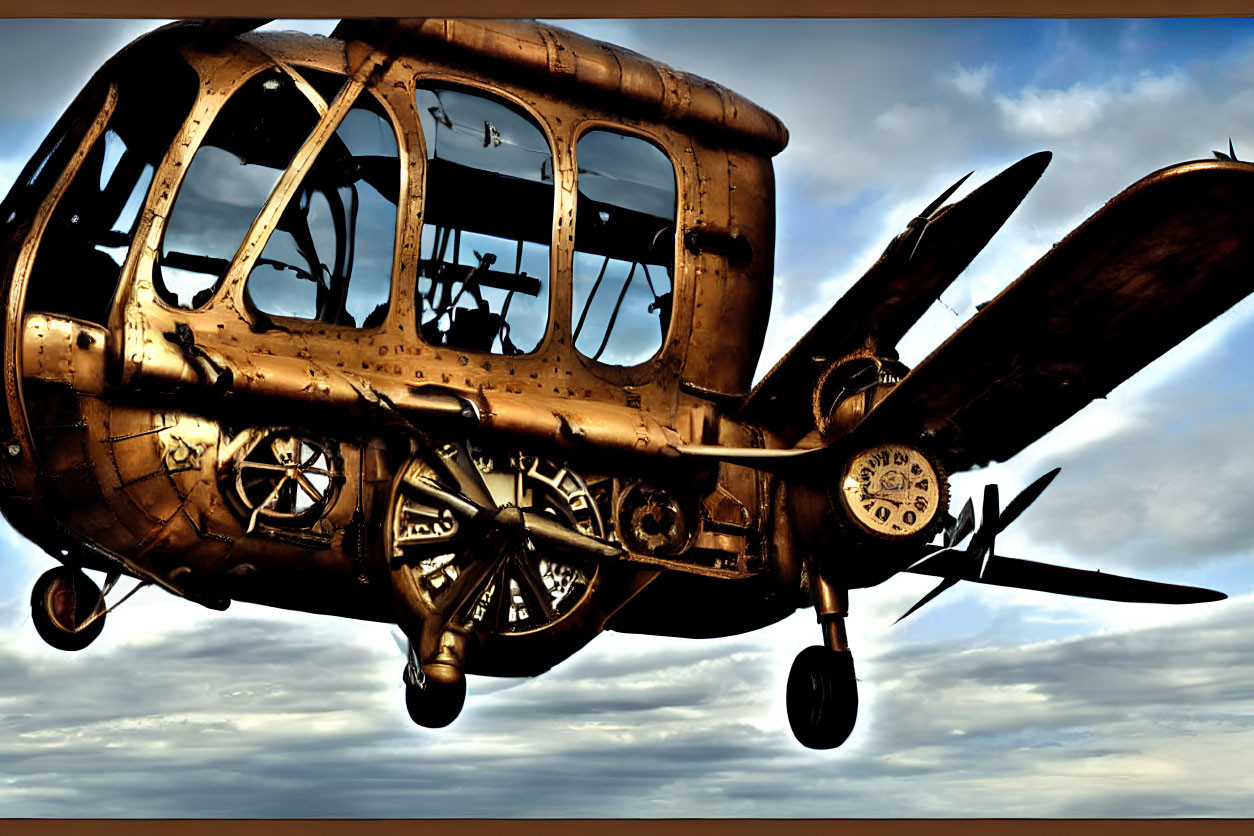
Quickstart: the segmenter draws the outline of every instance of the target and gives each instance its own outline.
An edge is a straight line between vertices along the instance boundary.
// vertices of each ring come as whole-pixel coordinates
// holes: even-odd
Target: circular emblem
[[[224,493],[244,520],[249,534],[259,527],[270,529],[307,529],[327,514],[334,505],[344,478],[338,443],[326,440],[311,438],[296,430],[280,428],[255,428],[244,431],[228,446],[220,473]]]
[[[947,503],[947,493],[942,470],[927,456],[913,447],[899,444],[883,444],[867,449],[852,458],[846,468],[839,486],[838,493],[847,513],[857,526],[874,535],[891,538],[907,538],[927,531]]]

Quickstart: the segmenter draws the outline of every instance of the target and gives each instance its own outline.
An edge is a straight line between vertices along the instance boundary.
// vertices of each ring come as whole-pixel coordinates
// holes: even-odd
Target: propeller
[[[449,477],[456,483],[456,490],[449,490],[430,477],[418,475],[408,479],[408,484],[429,499],[439,503],[467,522],[480,521],[497,528],[522,528],[535,543],[584,554],[594,558],[612,559],[622,556],[623,550],[615,545],[590,537],[563,525],[545,515],[507,505],[498,508],[480,474],[463,448],[448,445],[437,452]]]
[[[1059,473],[1061,469],[1060,467],[1052,470],[1043,475],[1022,491],[1009,503],[1001,514],[1001,522],[999,530],[1003,530],[1011,523],[1020,516],[1027,507],[1038,498]],[[983,575],[983,569],[987,564],[987,555],[982,566],[981,575]],[[990,557],[993,551],[991,540],[988,553]]]
[[[954,551],[957,547],[974,529],[974,507],[972,501],[969,497],[957,519],[950,518],[949,523],[943,531],[943,547],[938,551],[927,554],[907,567],[907,571],[914,569],[923,563],[932,560],[941,554]]]
[[[1035,501],[1058,474],[1062,468],[1055,468],[1040,477],[1014,497],[1003,511],[999,505],[999,490],[996,484],[986,484],[983,497],[981,525],[973,536],[966,554],[969,560],[981,564],[977,578],[982,579],[990,558],[994,554],[996,535],[1003,531]],[[943,549],[930,553],[906,569],[911,570],[939,555],[953,551],[969,532],[972,525],[973,505],[969,499],[954,524],[944,532]],[[894,622],[899,622],[931,601],[962,579],[957,576],[947,577]]]

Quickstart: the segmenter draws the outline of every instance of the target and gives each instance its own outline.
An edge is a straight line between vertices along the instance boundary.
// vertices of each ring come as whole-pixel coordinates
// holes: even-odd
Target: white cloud
[[[952,115],[948,109],[937,105],[917,105],[895,104],[875,117],[875,125],[882,131],[900,136],[914,137],[944,130],[948,127],[952,120]]]
[[[1115,78],[1099,84],[1077,83],[1065,89],[1042,89],[1028,87],[1013,95],[998,95],[994,100],[1005,128],[1012,133],[1054,140],[1079,136],[1093,131],[1106,121],[1122,130],[1135,128],[1127,119],[1130,112],[1134,118],[1152,109],[1157,119],[1158,109],[1183,101],[1193,93],[1193,84],[1176,69],[1162,74],[1142,73],[1133,79]]]
[[[1192,91],[1193,85],[1181,72],[1173,70],[1163,75],[1144,73],[1131,84],[1127,99],[1153,106],[1165,106],[1186,96]]]
[[[1111,93],[1107,89],[1078,84],[1067,90],[1038,90],[1029,88],[1016,96],[997,96],[995,102],[1002,114],[1005,127],[1012,132],[1034,137],[1056,138],[1075,135],[1092,129],[1102,117],[1111,99]]]
[[[983,94],[994,73],[993,67],[988,63],[976,68],[970,68],[959,65],[955,66],[951,74],[945,77],[944,80],[955,87],[963,95],[970,98],[978,98]]]
[[[1107,815],[1141,815],[1119,793],[1107,807],[1095,806],[1104,789],[1132,790],[1159,799],[1144,814],[1189,807],[1202,789],[1213,812],[1248,814],[1249,779],[1210,760],[1251,741],[1253,655],[1243,635],[1254,601],[1233,601],[1172,624],[1041,643],[883,640],[872,591],[856,593],[855,643],[863,701],[863,719],[848,746],[834,752],[806,751],[790,741],[782,711],[782,686],[793,652],[818,638],[812,617],[804,613],[752,636],[700,642],[608,634],[546,676],[506,685],[472,676],[466,713],[452,726],[439,732],[416,729],[406,719],[394,679],[400,664],[388,640],[313,618],[298,626],[267,618],[229,616],[118,649],[48,657],[42,651],[0,653],[1,704],[20,709],[0,717],[0,758],[11,781],[0,793],[6,814],[19,816],[82,811],[117,816],[278,815],[295,809],[308,816],[522,816],[873,816],[896,815],[1055,816],[1081,807]]]

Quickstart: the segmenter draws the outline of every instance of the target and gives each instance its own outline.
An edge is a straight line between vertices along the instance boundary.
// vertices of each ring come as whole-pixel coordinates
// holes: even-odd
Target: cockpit
[[[155,36],[111,63],[71,107],[9,198],[6,215],[44,229],[26,238],[33,265],[27,275],[24,310],[92,323],[110,332],[110,356],[124,365],[113,379],[187,375],[161,353],[213,354],[212,367],[257,368],[234,382],[262,389],[279,374],[266,366],[285,355],[408,381],[558,398],[637,398],[621,386],[652,386],[667,404],[677,384],[696,396],[726,400],[746,393],[770,305],[771,195],[736,189],[737,181],[770,183],[769,156],[751,147],[782,143],[782,127],[762,113],[767,139],[736,135],[741,124],[693,94],[681,128],[636,102],[617,102],[595,86],[539,89],[525,72],[492,76],[440,47],[418,59],[329,39],[289,60],[282,35],[253,33],[218,49]],[[503,368],[520,381],[501,386],[489,378]],[[178,332],[173,350],[151,334]]]

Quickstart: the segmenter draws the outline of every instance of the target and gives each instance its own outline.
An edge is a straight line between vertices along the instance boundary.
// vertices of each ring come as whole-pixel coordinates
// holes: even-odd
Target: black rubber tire
[[[802,745],[812,749],[835,749],[846,741],[855,726],[858,706],[858,694],[852,655],[850,651],[832,651],[823,646],[811,646],[799,653],[794,662],[788,679],[786,697],[788,718],[795,737]]]
[[[464,705],[466,694],[466,679],[461,678],[451,683],[435,681],[428,678],[424,686],[406,685],[406,705],[410,718],[415,724],[428,728],[443,728],[452,723],[459,715]]]
[[[66,566],[59,566],[44,573],[35,583],[31,595],[32,620],[39,635],[52,647],[66,651],[78,651],[88,646],[99,636],[104,626],[105,616],[101,615],[84,629],[76,632],[73,627],[88,620],[100,599],[100,588],[80,570]]]

